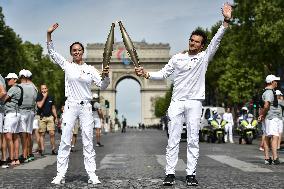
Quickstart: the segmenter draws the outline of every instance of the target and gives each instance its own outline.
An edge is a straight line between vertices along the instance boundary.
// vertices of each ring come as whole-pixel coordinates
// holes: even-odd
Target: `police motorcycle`
[[[219,143],[224,143],[225,130],[225,126],[227,123],[227,121],[223,120],[222,119],[220,115],[218,115],[217,111],[213,111],[213,117],[209,118],[208,120],[211,127],[210,134],[208,142],[211,140],[212,143],[215,143],[217,141]]]
[[[239,117],[239,122],[238,133],[240,137],[239,140],[239,144],[243,144],[244,142],[247,144],[252,144],[253,139],[255,139],[257,134],[257,130],[258,122],[254,117],[252,114],[248,113],[248,109],[245,107],[242,108],[243,113],[244,114]]]

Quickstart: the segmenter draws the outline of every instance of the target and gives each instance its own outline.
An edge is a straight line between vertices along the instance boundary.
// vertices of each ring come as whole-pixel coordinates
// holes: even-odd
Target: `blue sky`
[[[196,27],[209,28],[217,22],[222,19],[221,9],[222,4],[227,1],[221,0],[141,0],[75,0],[25,0],[21,1],[11,0],[0,0],[0,5],[3,9],[6,25],[12,27],[17,34],[25,41],[41,44],[45,50],[46,32],[47,28],[53,23],[58,22],[60,26],[54,34],[53,39],[55,43],[57,51],[69,59],[68,49],[70,44],[75,41],[80,41],[85,45],[88,43],[104,43],[108,34],[111,23],[117,20],[122,20],[127,31],[133,41],[140,41],[145,40],[150,43],[169,43],[171,48],[171,55],[186,49],[189,35]],[[125,116],[128,117],[133,117],[133,120],[129,119],[129,122],[137,123],[140,115],[138,111],[135,116]],[[121,82],[120,91],[126,89],[130,81]],[[118,30],[115,31],[116,41],[122,41]],[[128,104],[122,100],[116,105],[123,104]],[[134,102],[138,110],[141,105]],[[138,86],[134,81],[133,86]]]

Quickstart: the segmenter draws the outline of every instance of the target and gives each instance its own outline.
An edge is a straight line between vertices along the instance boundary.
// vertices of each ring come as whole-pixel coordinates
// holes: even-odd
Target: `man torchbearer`
[[[176,54],[169,61],[160,71],[154,72],[148,72],[143,69],[143,67],[135,67],[136,75],[145,77],[147,79],[154,79],[152,80],[164,79],[173,74],[173,92],[169,109],[168,110],[168,115],[170,120],[168,144],[166,148],[166,177],[163,182],[164,185],[170,186],[175,183],[175,167],[178,161],[179,144],[184,120],[185,119],[187,127],[187,155],[186,182],[188,186],[197,186],[199,182],[195,179],[197,162],[199,155],[199,137],[200,119],[202,112],[202,102],[205,98],[205,76],[209,62],[213,57],[218,48],[219,45],[231,18],[232,8],[227,2],[222,9],[222,13],[224,17],[224,21],[213,38],[205,51],[202,51],[205,45],[207,37],[205,33],[199,30],[193,31],[189,40],[189,48],[188,52]]]

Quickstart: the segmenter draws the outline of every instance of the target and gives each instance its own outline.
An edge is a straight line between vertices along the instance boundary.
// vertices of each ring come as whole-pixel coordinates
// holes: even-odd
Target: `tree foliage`
[[[284,0],[272,0],[274,1],[262,0],[247,1],[241,0],[234,0],[233,20],[230,27],[226,32],[221,42],[220,46],[213,59],[209,64],[206,76],[206,104],[218,106],[225,104],[230,106],[237,105],[241,105],[250,100],[262,90],[264,86],[264,81],[267,74],[275,74],[284,78],[284,8]],[[210,31],[205,30],[208,35],[208,41],[210,41],[222,23],[219,22],[212,26]],[[159,107],[161,103],[157,101],[156,107]]]
[[[173,86],[171,86],[170,90],[166,92],[165,96],[163,97],[158,97],[155,102],[155,116],[157,117],[161,117],[165,115],[170,104],[172,93]]]
[[[235,0],[236,6],[234,10],[234,21],[229,30],[225,35],[217,52],[214,59],[210,65],[208,72],[216,76],[217,85],[214,85],[218,92],[214,91],[210,93],[217,95],[222,94],[223,100],[227,104],[231,104],[242,103],[249,100],[263,88],[265,75],[272,73],[278,75],[277,70],[281,67],[283,67],[283,30],[284,18],[283,1],[269,1],[263,0],[245,1]],[[207,78],[207,85],[212,80]],[[211,69],[218,67],[219,70]],[[214,26],[211,31],[214,32]]]
[[[0,7],[0,65],[1,74],[4,76],[11,72],[18,74],[21,69],[28,69],[32,72],[33,76],[33,81],[38,88],[42,83],[47,84],[50,92],[55,98],[55,102],[57,106],[61,105],[64,100],[64,74],[61,69],[60,69],[50,61],[49,57],[43,54],[43,48],[37,44],[33,44],[29,42],[22,42],[21,38],[10,27],[5,24],[4,16],[2,12],[2,8]]]

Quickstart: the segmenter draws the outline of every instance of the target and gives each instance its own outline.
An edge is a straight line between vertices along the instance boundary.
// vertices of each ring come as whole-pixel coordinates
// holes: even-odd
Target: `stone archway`
[[[127,118],[128,122],[131,126],[137,126],[137,123],[140,123],[142,119],[141,118],[143,117],[142,113],[143,111],[141,89],[141,78],[137,77],[133,77],[133,76],[129,74],[130,75],[125,75],[118,78],[115,82],[115,106],[119,113],[118,114],[118,118],[123,118],[121,117]],[[134,123],[134,119],[136,119],[135,121]],[[134,90],[132,91],[129,90]],[[140,106],[138,107],[135,106]]]
[[[110,73],[110,83],[109,87],[105,90],[99,92],[102,99],[101,103],[103,104],[104,100],[108,100],[110,104],[108,112],[111,119],[115,118],[116,91],[116,87],[119,82],[125,78],[131,78],[135,80],[140,84],[141,88],[141,116],[142,122],[146,125],[150,125],[159,123],[159,118],[155,117],[154,112],[154,103],[156,98],[164,96],[169,89],[170,85],[168,80],[163,80],[159,81],[149,80],[136,76],[134,72],[134,67],[130,61],[122,42],[114,43],[114,49],[110,65],[111,72]],[[168,61],[170,57],[169,54],[170,49],[169,44],[149,44],[144,41],[140,42],[134,44],[138,54],[141,65],[148,71],[156,71],[161,69]],[[99,70],[101,70],[102,58],[104,48],[104,44],[100,43],[96,43],[92,44],[88,44],[86,48],[87,50],[87,56],[85,60],[86,63],[95,66]],[[93,91],[99,91],[94,85]]]

